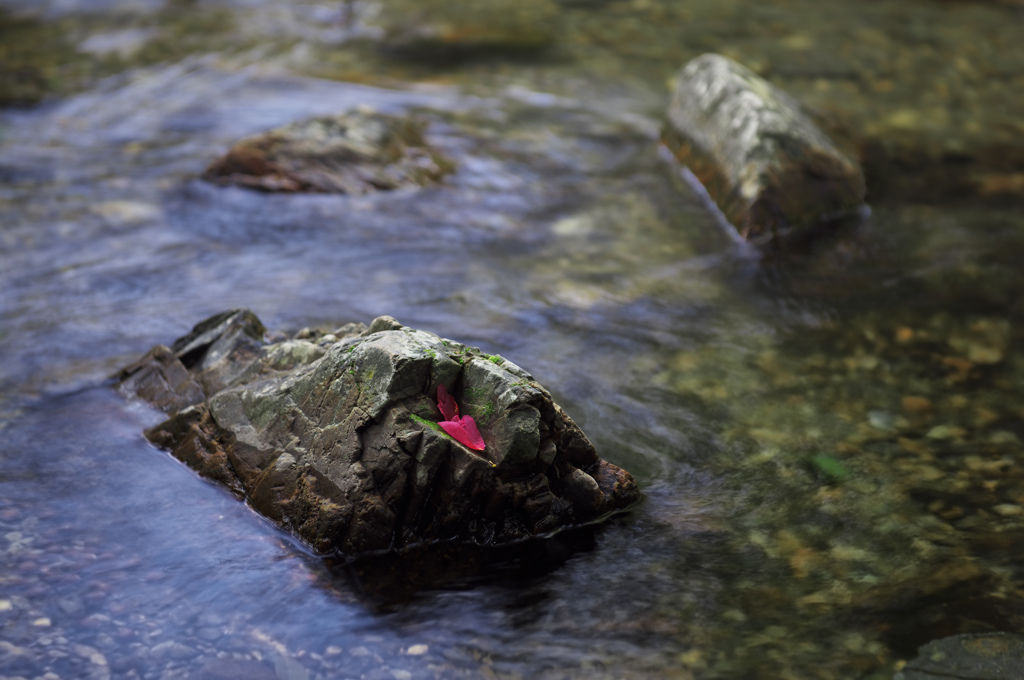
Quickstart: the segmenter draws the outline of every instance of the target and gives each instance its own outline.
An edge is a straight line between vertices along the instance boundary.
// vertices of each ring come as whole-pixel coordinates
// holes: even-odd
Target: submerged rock
[[[446,55],[461,52],[534,50],[548,46],[558,38],[560,31],[560,13],[558,5],[551,0],[476,0],[464,4],[447,0],[386,0],[376,7],[377,15],[368,22],[381,31],[381,43],[385,48],[422,54]]]
[[[894,676],[894,680],[936,680],[954,678],[965,680],[1015,680],[1024,677],[1024,637],[1007,633],[987,633],[958,635],[930,642],[920,648],[918,656]]]
[[[802,111],[798,103],[751,71],[725,57],[707,53],[689,62],[677,75],[662,140],[679,161],[689,168],[744,239],[799,230],[854,212],[864,204],[865,184],[858,164],[846,156]]]
[[[586,436],[528,373],[506,360],[423,331],[406,328],[390,317],[379,317],[369,327],[349,325],[314,342],[297,338],[264,345],[260,321],[248,310],[236,310],[207,319],[170,348],[159,346],[118,376],[117,385],[122,394],[141,397],[173,415],[146,433],[148,438],[206,476],[246,498],[256,510],[302,537],[319,552],[351,555],[406,548],[452,539],[482,545],[500,545],[595,521],[635,503],[640,495],[630,474],[600,459]],[[474,418],[486,442],[484,451],[473,451],[442,432],[436,398],[439,384],[450,390],[463,414]]]
[[[399,117],[368,111],[358,110],[339,115],[319,117],[297,122],[243,139],[222,156],[211,163],[202,178],[220,184],[231,184],[272,192],[368,193],[374,191],[427,185],[438,182],[454,168],[451,162],[427,145],[423,135],[424,123],[409,117]]]

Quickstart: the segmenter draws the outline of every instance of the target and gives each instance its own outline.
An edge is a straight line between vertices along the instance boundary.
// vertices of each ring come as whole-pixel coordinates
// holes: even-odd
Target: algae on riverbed
[[[28,105],[37,103],[47,94],[61,88],[61,67],[65,68],[80,55],[67,41],[60,26],[28,19],[19,19],[0,9],[0,106]]]
[[[150,14],[117,13],[112,15],[88,13],[67,15],[51,21],[14,14],[0,7],[0,106],[22,106],[36,104],[49,96],[65,96],[92,87],[101,79],[134,68],[165,62],[178,61],[192,54],[231,53],[257,46],[251,39],[233,39],[234,14],[220,8],[198,8],[183,0],[173,0],[163,10]]]

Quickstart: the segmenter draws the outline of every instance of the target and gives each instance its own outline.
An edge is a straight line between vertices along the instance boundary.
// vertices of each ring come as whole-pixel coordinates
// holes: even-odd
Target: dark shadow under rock
[[[375,191],[423,186],[436,183],[453,170],[453,164],[428,145],[423,135],[425,123],[411,117],[400,117],[362,110],[358,110],[339,115],[319,117],[297,122],[243,139],[209,165],[202,178],[218,184],[236,185],[269,192],[303,192],[363,194]]]
[[[482,546],[507,545],[598,521],[638,501],[637,485],[627,472],[600,459],[587,437],[529,374],[505,359],[423,331],[406,328],[390,317],[379,317],[369,327],[348,325],[316,340],[290,339],[268,344],[259,338],[264,328],[251,312],[237,309],[206,320],[170,348],[158,347],[118,375],[118,389],[128,397],[140,397],[170,413],[169,419],[147,432],[147,437],[207,477],[217,481],[248,500],[253,508],[304,539],[319,553],[351,556],[411,549],[448,540]],[[469,449],[442,431],[436,397],[440,384],[452,393],[464,416],[473,417],[486,443],[483,451]]]
[[[385,610],[408,604],[423,590],[459,591],[484,584],[518,590],[531,581],[557,570],[572,557],[592,550],[597,546],[596,535],[605,525],[589,525],[568,529],[552,535],[501,546],[479,546],[465,543],[449,542],[422,545],[399,552],[366,555],[350,559],[327,559],[327,566],[332,573],[347,579],[367,604]]]

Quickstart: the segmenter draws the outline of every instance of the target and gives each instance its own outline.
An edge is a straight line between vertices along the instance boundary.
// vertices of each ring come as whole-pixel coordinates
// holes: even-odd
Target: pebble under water
[[[566,41],[540,58],[498,55],[426,64],[376,52],[336,28],[333,4],[258,2],[195,3],[189,44],[133,61],[98,61],[34,106],[0,113],[0,678],[266,679],[363,678],[890,678],[925,642],[956,633],[1024,630],[1024,335],[1024,214],[1007,188],[941,202],[904,177],[858,221],[808,246],[764,253],[736,244],[707,205],[657,149],[666,78],[696,50],[713,49],[774,67],[774,79],[814,103],[849,94],[851,118],[880,139],[920,151],[937,139],[976,143],[970,112],[1020,111],[1020,100],[980,77],[1001,64],[1006,83],[1022,77],[1018,52],[959,54],[977,67],[930,71],[939,51],[969,42],[954,27],[1019,27],[1019,11],[997,3],[842,3],[782,30],[782,3],[693,5],[685,47],[664,26],[682,10],[668,2],[564,3]],[[329,328],[382,315],[500,354],[531,372],[592,439],[602,457],[634,473],[646,496],[643,505],[589,533],[570,532],[532,546],[519,558],[453,552],[450,574],[417,574],[415,565],[325,560],[142,438],[163,414],[116,396],[107,378],[157,343],[170,343],[208,315],[247,306],[271,329]],[[265,194],[197,180],[210,159],[240,137],[298,119],[362,106],[424,118],[428,137],[458,168],[438,187],[354,196]],[[141,29],[174,34],[185,10],[171,2],[111,3],[91,15],[73,2],[38,3],[36,19],[91,47]],[[885,88],[916,68],[963,95],[940,121],[941,97]],[[842,23],[875,48],[813,59]],[[919,162],[937,177],[956,165],[942,149]],[[201,30],[201,19],[214,10],[231,22]],[[12,12],[33,9],[19,0],[1,1]]]

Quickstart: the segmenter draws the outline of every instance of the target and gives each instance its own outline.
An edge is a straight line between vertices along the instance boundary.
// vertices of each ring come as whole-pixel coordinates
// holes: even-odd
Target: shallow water
[[[878,201],[862,221],[808,249],[763,255],[736,245],[701,198],[656,151],[665,76],[693,50],[656,41],[673,6],[655,3],[571,5],[573,35],[595,35],[590,61],[554,54],[423,66],[379,57],[364,64],[359,78],[391,88],[309,78],[342,73],[367,55],[306,4],[294,2],[277,27],[294,45],[273,44],[263,55],[199,54],[136,68],[35,108],[4,113],[0,154],[0,677],[399,678],[470,677],[887,678],[927,640],[961,632],[1021,630],[1024,614],[1019,538],[1024,530],[1024,361],[1021,354],[1024,222],[1018,203]],[[397,602],[371,595],[349,571],[318,559],[284,533],[144,440],[140,432],[162,415],[113,395],[105,379],[155,344],[170,342],[207,315],[248,306],[273,330],[364,321],[381,314],[503,355],[532,372],[591,437],[603,457],[633,472],[647,495],[645,504],[588,537],[543,545],[519,563],[496,563],[482,576],[452,579]],[[212,186],[195,179],[213,156],[239,137],[294,119],[362,106],[423,116],[429,137],[459,168],[441,187],[355,197],[270,195]],[[697,27],[752,54],[775,48],[732,3]],[[267,28],[275,2],[215,3],[243,14],[221,39],[236,47]],[[967,11],[919,2],[908,6],[933,45],[958,44],[943,28]],[[121,3],[126,14],[83,18],[89,30],[131,27],[174,3]],[[869,24],[891,6],[843,4],[841,14]],[[975,10],[981,26],[1016,13],[994,5]],[[43,3],[37,9],[65,21],[74,3]],[[799,35],[828,36],[818,16]],[[852,109],[868,111],[875,101],[861,92]],[[776,68],[800,92],[800,77]],[[646,37],[623,49],[630,30]]]

